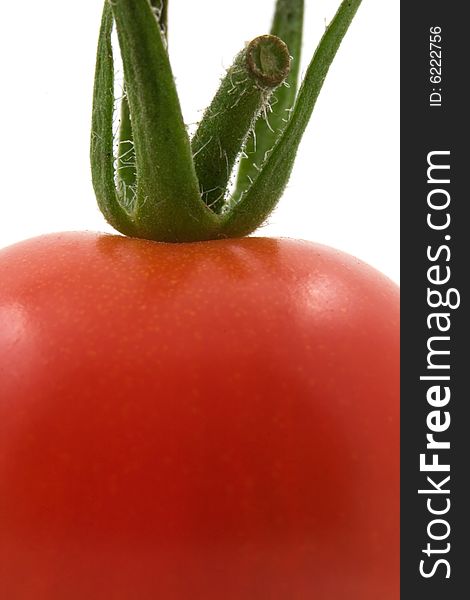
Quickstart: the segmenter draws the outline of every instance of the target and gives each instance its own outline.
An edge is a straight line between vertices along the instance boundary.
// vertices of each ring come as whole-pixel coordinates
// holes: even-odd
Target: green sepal
[[[117,230],[127,235],[133,235],[134,231],[132,220],[128,212],[124,209],[119,200],[115,184],[114,151],[113,121],[114,109],[114,64],[111,37],[113,25],[113,17],[110,4],[106,2],[103,11],[98,45],[93,100],[91,145],[90,152],[92,175],[92,180],[99,207],[108,222]]]
[[[157,18],[162,35],[164,38],[166,43],[168,43],[168,10],[169,0],[150,0],[150,3],[154,9],[156,18]]]
[[[137,172],[133,132],[126,87],[123,84],[123,91],[121,101],[121,114],[119,132],[116,181],[118,189],[120,201],[125,207],[132,207],[135,205]],[[167,45],[168,41],[168,0],[150,0],[150,3],[154,10],[162,34]]]
[[[124,73],[133,130],[137,172],[137,185],[133,219],[137,225],[139,237],[177,242],[197,240],[211,235],[218,225],[216,217],[201,200],[188,136],[184,124],[169,59],[159,26],[148,0],[114,0],[111,4],[115,20],[124,69]]]

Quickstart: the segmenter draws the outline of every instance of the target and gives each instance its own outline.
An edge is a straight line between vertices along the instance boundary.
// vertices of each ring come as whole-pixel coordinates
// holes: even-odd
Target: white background
[[[398,46],[399,2],[364,0],[331,68],[304,139],[288,189],[274,215],[258,235],[295,237],[324,243],[356,255],[398,281],[399,273],[399,61]],[[103,1],[23,0],[3,6],[0,25],[1,113],[0,166],[0,247],[46,232],[81,229],[111,231],[97,209],[91,184],[88,154],[92,90],[96,44]],[[196,123],[211,98],[225,69],[246,40],[269,31],[274,0],[170,0],[170,53],[186,123]],[[339,4],[339,0],[306,0],[303,71],[308,63],[321,34]]]

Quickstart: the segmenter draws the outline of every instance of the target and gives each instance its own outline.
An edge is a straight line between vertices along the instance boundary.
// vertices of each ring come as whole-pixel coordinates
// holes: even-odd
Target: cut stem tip
[[[264,35],[256,38],[248,44],[246,52],[246,62],[249,73],[263,86],[270,88],[275,87],[283,82],[287,77],[289,73],[291,65],[291,59],[287,45],[279,38],[273,35]]]

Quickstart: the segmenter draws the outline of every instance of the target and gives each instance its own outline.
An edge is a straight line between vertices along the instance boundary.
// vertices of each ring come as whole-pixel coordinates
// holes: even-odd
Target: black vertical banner
[[[401,215],[402,316],[401,411],[401,600],[460,599],[469,596],[470,564],[470,423],[469,414],[470,396],[464,378],[470,371],[469,285],[470,271],[470,225],[468,219],[470,196],[467,183],[470,173],[470,154],[466,138],[470,135],[468,94],[470,39],[465,3],[427,0],[427,2],[401,2]]]

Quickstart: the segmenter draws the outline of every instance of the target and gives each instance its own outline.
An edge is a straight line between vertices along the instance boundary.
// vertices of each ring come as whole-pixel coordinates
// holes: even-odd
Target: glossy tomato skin
[[[379,600],[396,600],[399,596],[399,373],[398,290],[392,282],[356,259],[326,247],[299,241],[257,238],[174,245],[88,233],[46,235],[0,251],[0,587],[2,598],[13,600]]]

